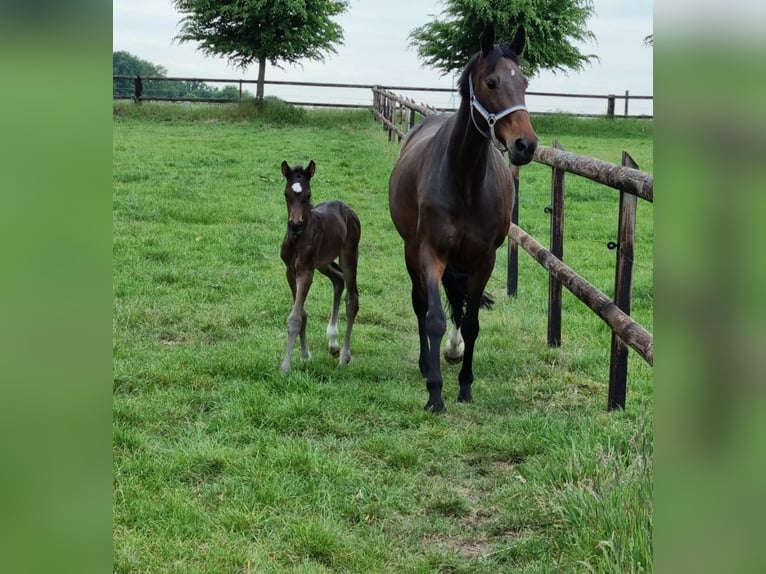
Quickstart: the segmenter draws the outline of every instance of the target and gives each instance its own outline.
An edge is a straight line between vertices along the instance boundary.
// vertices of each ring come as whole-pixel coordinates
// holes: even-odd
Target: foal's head
[[[510,45],[496,45],[494,27],[490,24],[484,28],[481,40],[481,51],[474,55],[466,66],[458,82],[461,95],[469,100],[473,121],[481,132],[498,148],[509,153],[512,164],[523,165],[530,162],[537,146],[537,137],[531,125],[528,112],[525,105],[525,93],[528,83],[521,70],[519,58],[523,52],[525,44],[525,29],[520,26]]]
[[[315,171],[315,164],[312,159],[305,169],[301,166],[291,168],[286,161],[282,161],[281,168],[282,173],[286,179],[285,195],[288,212],[288,233],[294,237],[298,237],[303,231],[311,209],[311,195],[310,180],[313,176]]]

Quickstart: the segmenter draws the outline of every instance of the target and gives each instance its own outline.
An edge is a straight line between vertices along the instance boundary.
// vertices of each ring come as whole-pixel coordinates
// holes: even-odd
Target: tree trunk
[[[263,101],[264,93],[264,83],[266,63],[266,58],[260,58],[259,61],[258,77],[257,82],[256,100],[259,102]]]

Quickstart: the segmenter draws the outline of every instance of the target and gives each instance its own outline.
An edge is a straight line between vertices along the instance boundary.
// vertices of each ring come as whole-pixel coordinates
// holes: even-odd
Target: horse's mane
[[[490,70],[494,69],[500,57],[505,57],[510,59],[518,65],[520,63],[518,55],[505,43],[500,45],[495,45],[492,51],[487,57],[485,67]],[[459,93],[464,97],[469,97],[469,93],[468,78],[476,63],[481,55],[481,50],[471,57],[462,72],[458,80],[458,85]]]

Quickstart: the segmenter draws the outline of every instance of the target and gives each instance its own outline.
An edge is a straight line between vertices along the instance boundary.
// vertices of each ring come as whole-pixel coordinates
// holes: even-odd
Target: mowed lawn
[[[647,572],[651,571],[652,370],[631,350],[626,412],[606,413],[610,333],[608,327],[565,289],[562,348],[546,346],[547,277],[544,270],[521,250],[518,297],[505,296],[506,245],[502,246],[488,289],[497,302],[492,310],[482,312],[474,365],[474,403],[457,404],[457,366],[444,366],[446,414],[434,415],[421,410],[428,396],[417,367],[417,332],[401,244],[388,215],[387,180],[399,152],[369,111],[296,113],[280,108],[265,119],[234,107],[116,104],[113,126],[114,290],[113,327],[113,441],[114,571],[121,573],[206,573]],[[354,207],[362,223],[359,270],[360,309],[352,339],[353,362],[340,369],[326,350],[325,329],[331,301],[330,281],[317,274],[307,303],[310,361],[302,363],[296,351],[291,375],[279,373],[291,300],[279,251],[287,221],[280,162],[306,165],[312,158],[318,167],[311,188],[315,203],[338,198]],[[565,261],[604,292],[612,294],[615,253],[605,246],[616,237],[618,194],[613,190],[568,174]],[[617,163],[624,149],[647,171],[652,171],[652,122],[558,118],[532,118],[543,146],[556,137],[567,150]],[[521,225],[547,246],[551,168],[533,163],[521,170]],[[639,201],[633,316],[652,331],[652,206]]]

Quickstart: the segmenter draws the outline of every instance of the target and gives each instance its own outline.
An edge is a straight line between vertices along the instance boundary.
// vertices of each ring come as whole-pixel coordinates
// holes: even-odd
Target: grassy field
[[[521,252],[518,298],[505,297],[505,245],[488,288],[497,301],[493,311],[483,311],[475,358],[474,404],[456,404],[458,367],[444,366],[446,415],[422,412],[427,395],[417,367],[417,336],[401,242],[388,216],[387,179],[399,151],[369,112],[294,111],[275,104],[259,115],[235,106],[116,105],[113,127],[114,291],[113,338],[113,441],[114,571],[121,573],[204,573],[650,572],[652,555],[652,370],[631,350],[626,412],[605,412],[609,346],[609,328],[565,290],[562,349],[549,349],[545,343],[547,280],[544,270]],[[314,358],[303,364],[295,353],[291,375],[279,373],[291,300],[278,251],[286,223],[280,162],[305,165],[312,158],[318,165],[312,188],[315,202],[338,198],[352,205],[363,222],[359,271],[360,310],[354,332],[351,364],[340,370],[325,349],[325,327],[332,297],[329,281],[317,276],[307,303],[309,344]],[[565,261],[607,294],[612,292],[615,253],[605,247],[617,232],[617,193],[585,180],[567,176]],[[652,171],[652,122],[532,118],[543,145],[558,137],[565,149],[617,163],[624,148],[646,171]],[[633,316],[652,331],[652,206],[639,201]],[[521,171],[521,225],[547,245],[550,168],[534,163]]]

